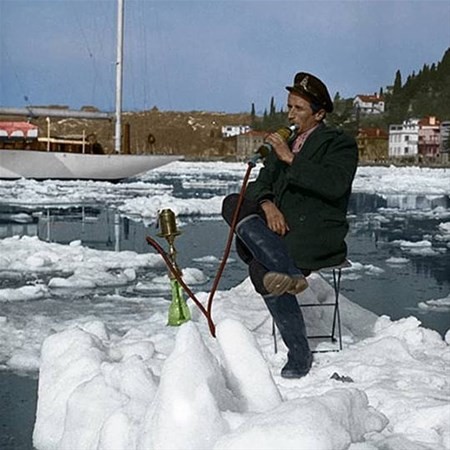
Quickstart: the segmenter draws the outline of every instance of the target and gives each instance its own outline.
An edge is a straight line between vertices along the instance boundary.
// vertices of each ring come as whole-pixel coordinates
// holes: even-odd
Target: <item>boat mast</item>
[[[121,130],[122,102],[122,92],[123,70],[123,39],[124,17],[124,0],[118,0],[117,30],[117,50],[116,73],[116,94],[115,141],[115,153],[121,153],[121,138],[122,134]]]

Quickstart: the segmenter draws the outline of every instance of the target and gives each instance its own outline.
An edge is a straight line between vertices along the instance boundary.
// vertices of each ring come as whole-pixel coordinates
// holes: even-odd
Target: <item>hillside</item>
[[[227,157],[234,154],[234,145],[222,138],[221,127],[227,125],[249,125],[251,121],[250,114],[230,114],[210,112],[161,112],[155,109],[150,111],[140,112],[127,112],[123,114],[123,123],[125,135],[126,124],[130,124],[130,147],[132,153],[149,153],[182,154],[189,158]],[[94,138],[101,143],[106,153],[113,152],[114,144],[113,140],[114,132],[114,121],[106,121],[79,119],[52,119],[51,124],[51,136],[58,136],[82,135],[83,130],[90,139]],[[33,121],[39,126],[41,136],[47,136],[47,123],[44,117]]]
[[[386,106],[388,113],[388,117],[391,123],[399,122],[409,117],[416,117],[435,116],[442,120],[450,120],[450,48],[445,52],[441,61],[430,66],[425,64],[419,72],[410,74],[403,84],[401,71],[397,71],[392,89],[386,96]]]

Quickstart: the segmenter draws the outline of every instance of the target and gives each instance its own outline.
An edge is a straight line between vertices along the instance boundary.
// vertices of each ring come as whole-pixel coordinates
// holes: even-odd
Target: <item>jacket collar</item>
[[[312,155],[326,142],[334,138],[339,131],[333,128],[328,127],[322,122],[308,137],[304,143],[300,152],[303,156],[308,155]]]

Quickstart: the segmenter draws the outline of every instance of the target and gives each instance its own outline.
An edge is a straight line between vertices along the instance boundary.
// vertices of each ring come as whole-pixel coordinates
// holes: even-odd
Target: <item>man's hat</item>
[[[326,85],[318,78],[311,74],[303,72],[300,72],[295,75],[293,86],[287,86],[286,88],[289,92],[298,94],[306,98],[319,107],[330,113],[333,111],[333,104]]]

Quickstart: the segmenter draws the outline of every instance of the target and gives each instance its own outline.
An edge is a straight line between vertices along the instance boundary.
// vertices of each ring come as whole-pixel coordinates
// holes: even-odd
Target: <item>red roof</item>
[[[358,137],[363,138],[361,137],[374,138],[388,138],[388,134],[385,130],[378,128],[363,128],[365,129],[360,129],[358,133]]]
[[[0,122],[0,137],[37,137],[38,133],[38,127],[27,122],[8,122]]]
[[[384,101],[384,98],[377,95],[357,95],[357,97],[361,99],[363,102],[368,103],[377,103],[381,101]]]
[[[422,126],[438,126],[440,125],[440,121],[434,116],[426,116],[419,121],[419,125]]]

